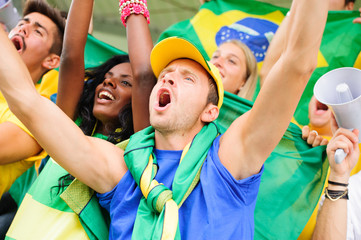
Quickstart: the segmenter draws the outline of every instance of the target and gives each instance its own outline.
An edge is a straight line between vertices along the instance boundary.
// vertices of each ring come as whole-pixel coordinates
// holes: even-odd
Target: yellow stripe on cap
[[[224,91],[222,81],[220,74],[217,68],[211,63],[205,60],[204,56],[202,54],[195,45],[184,39],[177,37],[170,37],[163,40],[153,47],[150,58],[152,68],[154,73],[157,78],[162,70],[170,63],[175,60],[185,58],[193,60],[199,63],[212,77],[216,83],[219,100],[217,105],[219,109],[223,104]]]

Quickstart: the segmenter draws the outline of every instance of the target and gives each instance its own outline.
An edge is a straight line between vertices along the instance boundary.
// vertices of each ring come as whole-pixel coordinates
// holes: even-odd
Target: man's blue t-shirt
[[[182,239],[253,239],[254,231],[254,210],[260,182],[263,169],[257,174],[242,180],[235,180],[229,172],[222,164],[218,156],[219,144],[220,135],[215,140],[209,151],[201,171],[200,181],[183,204],[179,210],[179,227]],[[111,222],[109,239],[130,239],[135,221],[138,207],[142,194],[129,171],[128,171],[113,190],[107,193],[102,194],[98,194],[99,201],[102,207],[109,211],[111,218]],[[155,178],[159,183],[162,183],[170,189],[181,155],[182,151],[176,151],[154,150],[158,163],[159,169]]]

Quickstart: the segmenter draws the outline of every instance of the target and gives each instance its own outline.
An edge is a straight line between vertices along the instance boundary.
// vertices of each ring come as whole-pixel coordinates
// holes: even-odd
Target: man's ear
[[[201,116],[201,121],[204,122],[211,122],[218,118],[219,112],[219,108],[215,105],[211,103],[209,103],[205,108]]]
[[[48,55],[44,60],[42,64],[42,66],[46,69],[50,70],[58,67],[60,63],[60,56],[57,55],[53,53],[52,53]]]

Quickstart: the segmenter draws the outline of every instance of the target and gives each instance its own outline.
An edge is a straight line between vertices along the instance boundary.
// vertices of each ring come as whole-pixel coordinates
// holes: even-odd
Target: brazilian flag
[[[237,39],[245,43],[252,51],[257,59],[259,68],[261,68],[267,49],[279,25],[289,10],[269,4],[252,0],[212,0],[202,5],[198,13],[190,19],[178,23],[170,27],[160,36],[160,40],[172,36],[178,36],[189,40],[196,44],[203,52],[206,56],[211,57],[213,53],[221,43],[230,39]],[[361,48],[361,25],[352,23],[353,19],[359,16],[359,11],[331,11],[329,14],[318,58],[318,65],[309,82],[297,108],[295,115],[295,119],[302,125],[308,125],[308,104],[310,99],[313,94],[313,87],[318,78],[330,70],[341,67],[361,67],[361,57],[358,59]]]

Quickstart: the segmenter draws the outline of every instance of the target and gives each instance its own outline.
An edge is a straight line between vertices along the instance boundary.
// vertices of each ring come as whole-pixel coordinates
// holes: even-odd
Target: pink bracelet
[[[144,6],[147,6],[147,1],[145,0],[120,0],[119,3],[119,7],[122,7],[123,4],[123,7],[128,4],[135,4],[133,3],[140,4],[144,4]]]
[[[142,14],[147,20],[148,25],[150,22],[150,17],[149,12],[147,8],[147,4],[146,0],[120,0],[119,3],[119,12],[121,16],[121,20],[124,26],[126,27],[126,19],[132,14]]]

